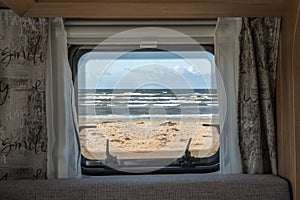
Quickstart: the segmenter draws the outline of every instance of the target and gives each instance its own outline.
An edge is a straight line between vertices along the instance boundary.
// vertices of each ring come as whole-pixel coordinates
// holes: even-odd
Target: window
[[[133,173],[175,173],[192,172],[203,173],[217,171],[219,166],[218,105],[218,101],[213,63],[214,55],[206,51],[201,52],[190,51],[185,47],[181,47],[179,51],[170,52],[156,48],[149,48],[132,51],[113,50],[107,49],[96,50],[92,47],[82,46],[71,46],[70,51],[74,80],[77,90],[77,101],[82,159],[83,174],[90,175],[124,174]],[[197,58],[198,68],[193,67],[189,61]],[[206,49],[213,51],[213,45],[205,45]]]

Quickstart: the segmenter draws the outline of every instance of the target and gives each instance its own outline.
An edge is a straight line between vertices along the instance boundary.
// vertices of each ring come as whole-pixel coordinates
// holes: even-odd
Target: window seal
[[[169,165],[158,170],[153,171],[144,173],[132,173],[121,171],[107,167],[98,160],[91,160],[85,157],[81,153],[81,166],[83,175],[92,176],[118,175],[156,174],[171,174],[194,173],[211,173],[219,171],[220,167],[219,160],[219,154],[220,146],[215,154],[209,157],[201,158],[196,157],[197,165],[192,167],[183,167],[177,166],[173,163],[177,161],[181,158],[179,158]],[[89,45],[70,45],[68,48],[68,57],[71,70],[73,83],[75,88],[77,88],[76,82],[76,78],[78,71],[78,63],[80,58],[85,54],[92,51],[95,46]],[[207,51],[214,54],[214,45],[210,44],[205,44],[201,46]],[[76,108],[78,112],[78,100],[77,89],[75,89]],[[89,163],[96,162],[100,163],[98,165],[88,164]],[[114,49],[116,51],[120,51],[124,49]],[[181,50],[185,48],[179,47],[177,48]],[[80,132],[83,127],[79,127]],[[210,124],[206,124],[206,126],[210,126]],[[100,50],[105,51],[105,48]],[[137,158],[132,160],[138,160]],[[146,169],[147,167],[142,166]],[[188,50],[188,46],[186,49]]]

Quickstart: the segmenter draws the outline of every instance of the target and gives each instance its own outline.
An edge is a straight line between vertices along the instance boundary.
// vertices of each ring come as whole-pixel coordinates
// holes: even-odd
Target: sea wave
[[[186,118],[195,119],[218,119],[220,115],[216,114],[200,114],[198,115],[135,115],[137,116],[133,115],[82,115],[78,118],[85,119],[188,119]]]
[[[218,97],[215,90],[210,90],[200,89],[195,91],[194,93],[189,90],[177,90],[155,89],[141,89],[133,92],[130,90],[80,90],[78,96],[78,109],[79,117],[90,118],[148,118],[210,118],[211,116],[218,117]],[[162,111],[166,114],[161,115]]]

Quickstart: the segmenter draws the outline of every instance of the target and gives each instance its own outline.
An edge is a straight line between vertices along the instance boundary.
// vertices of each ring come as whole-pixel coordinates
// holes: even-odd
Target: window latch
[[[158,45],[157,43],[159,42],[155,41],[141,41],[140,43],[140,47],[141,49],[148,48],[156,49]]]
[[[190,138],[187,145],[184,156],[182,156],[179,160],[180,167],[185,168],[190,168],[195,167],[194,163],[195,161],[195,157],[191,156],[191,154],[190,150],[189,150],[192,139],[193,138]]]
[[[114,156],[110,153],[109,148],[109,139],[107,139],[106,144],[106,157],[104,161],[104,164],[110,167],[114,167],[119,165],[119,162],[117,156]]]
[[[204,124],[201,126],[213,127],[217,129],[219,135],[220,133],[220,125],[218,124]]]

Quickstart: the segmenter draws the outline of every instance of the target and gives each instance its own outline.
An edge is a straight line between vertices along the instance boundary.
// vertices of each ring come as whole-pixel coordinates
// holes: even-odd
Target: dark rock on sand
[[[172,121],[168,121],[161,123],[160,126],[173,126],[177,124],[178,123],[170,122]]]

